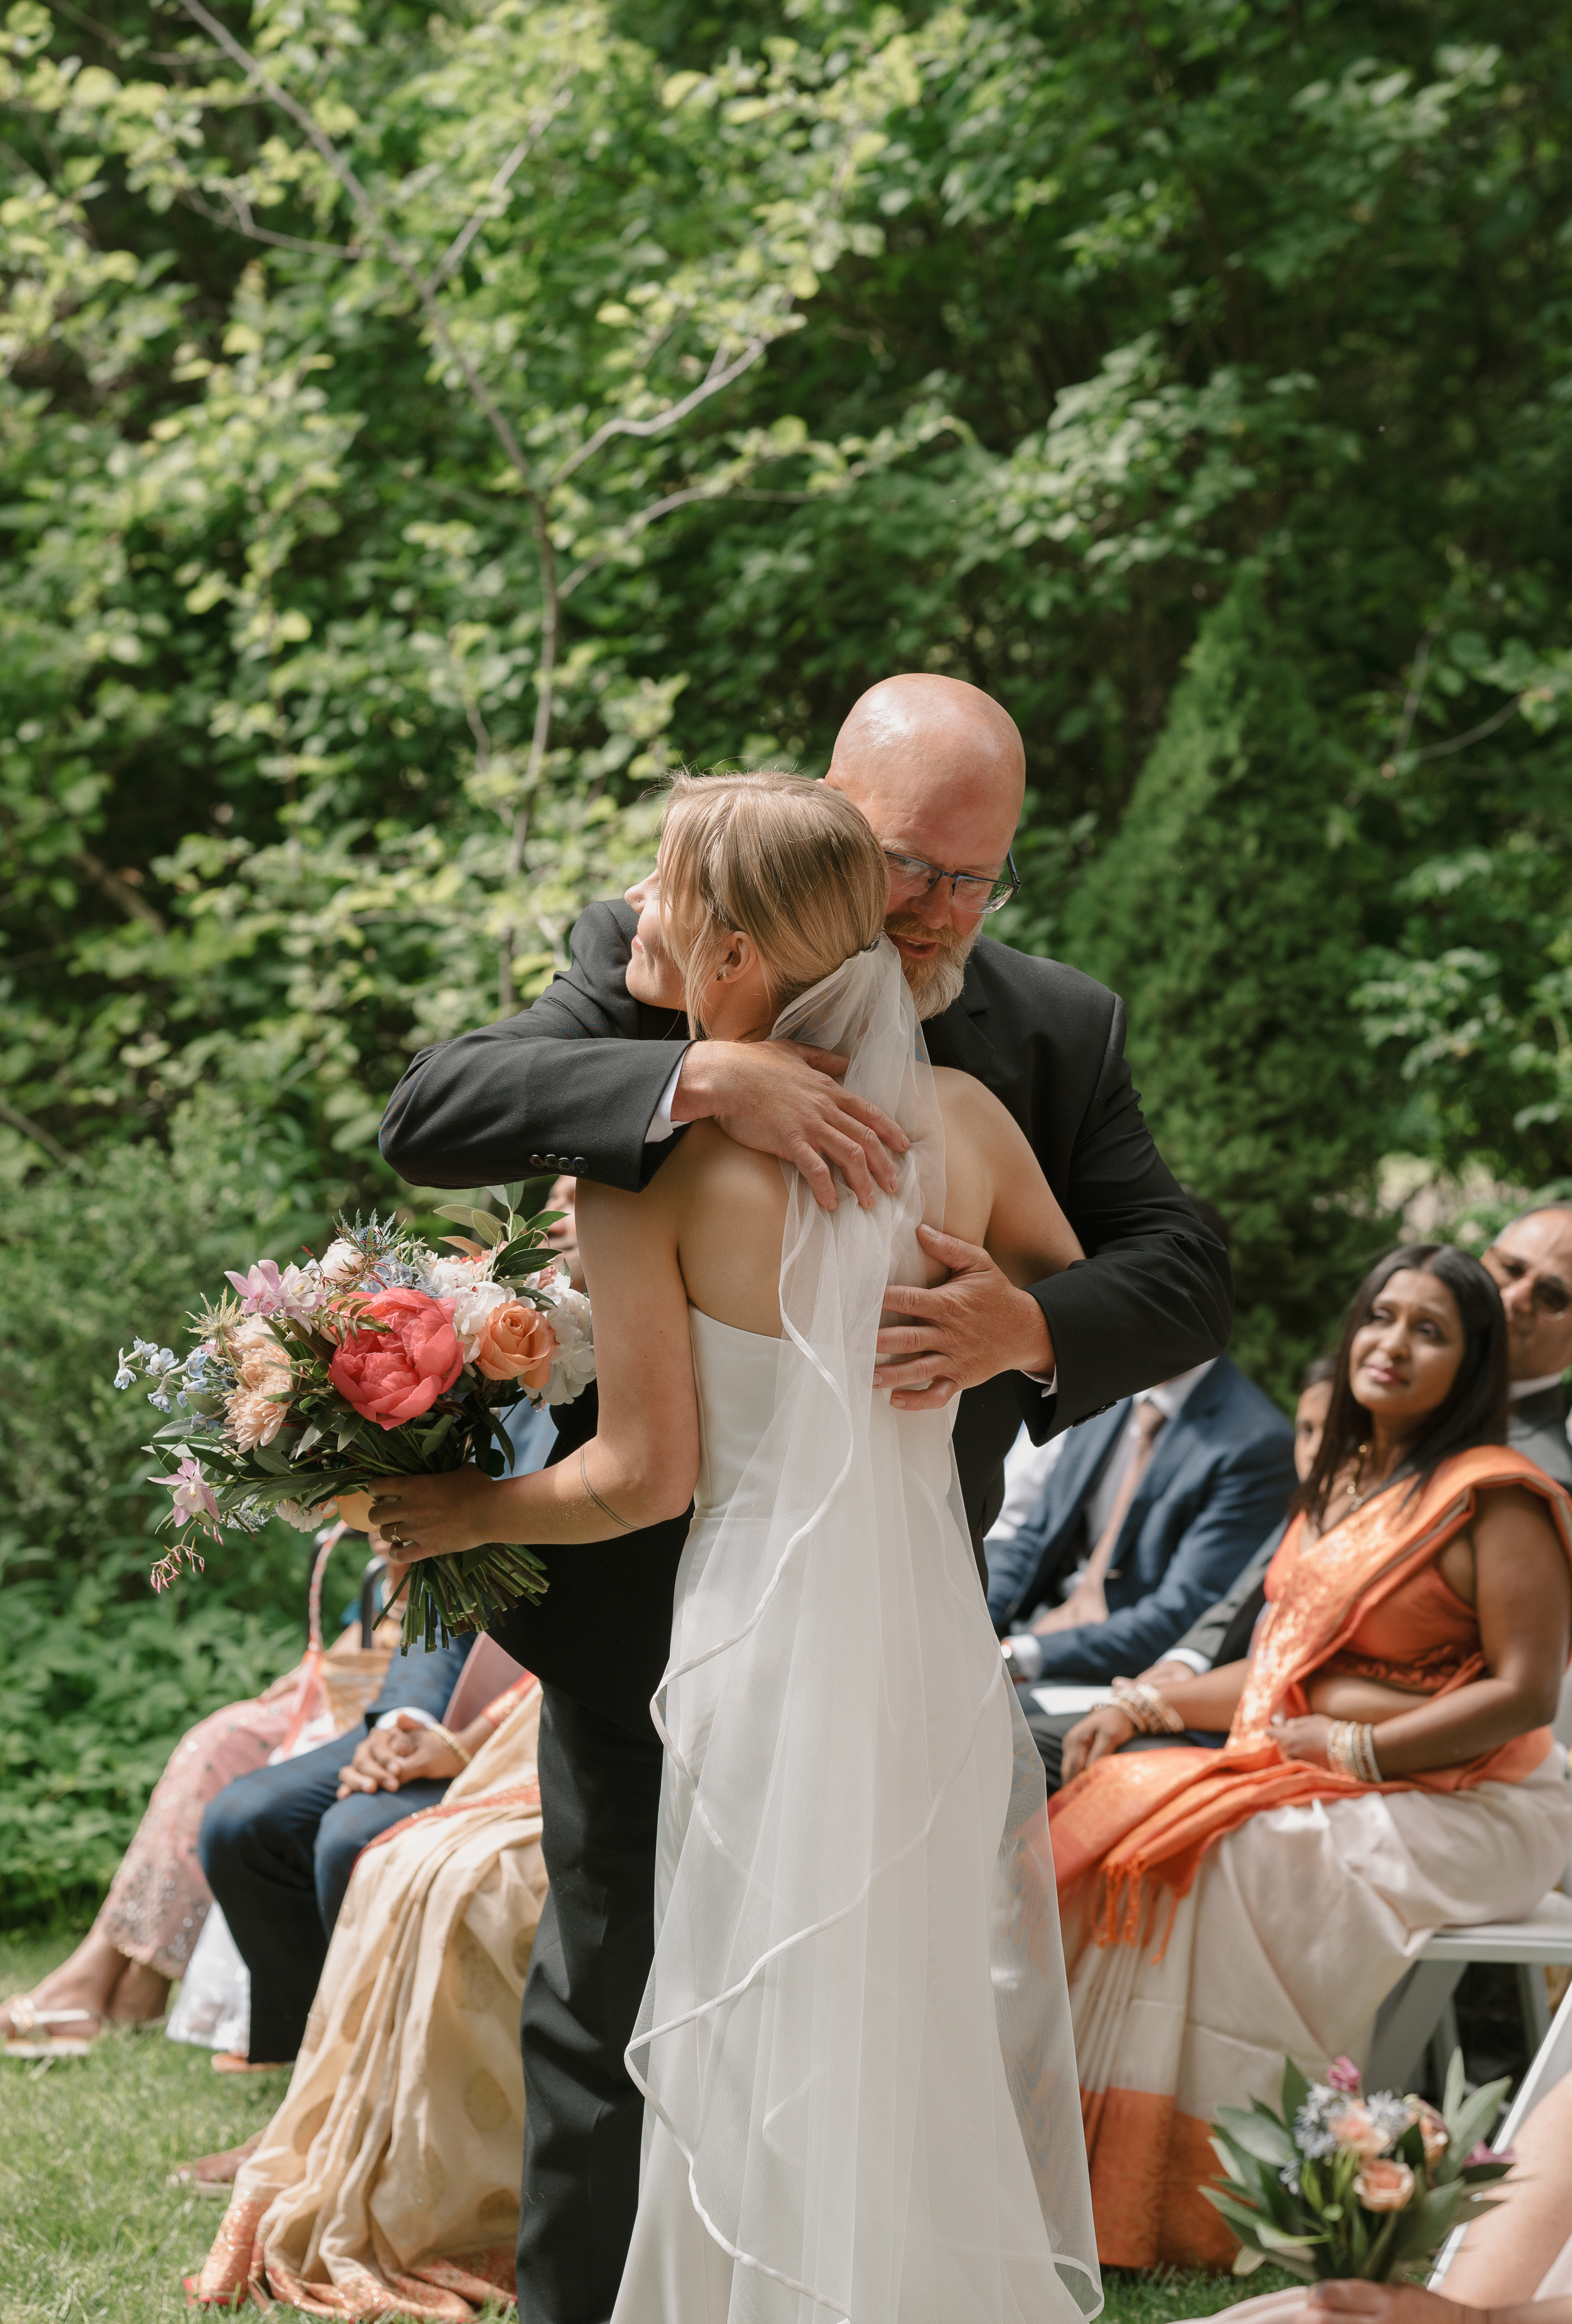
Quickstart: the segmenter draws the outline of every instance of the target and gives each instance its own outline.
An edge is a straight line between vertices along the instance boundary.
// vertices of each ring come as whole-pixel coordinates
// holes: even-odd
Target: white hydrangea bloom
[[[557,1342],[548,1381],[540,1400],[549,1406],[572,1401],[596,1376],[591,1308],[588,1297],[565,1285],[553,1297],[547,1313]]]

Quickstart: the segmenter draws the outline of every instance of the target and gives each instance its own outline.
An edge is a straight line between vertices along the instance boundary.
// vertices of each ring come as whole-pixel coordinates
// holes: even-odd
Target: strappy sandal
[[[97,2032],[102,2030],[103,2019],[99,2012],[83,2008],[45,2009],[38,2007],[27,1995],[16,1995],[2,2005],[11,2020],[12,2032],[0,2049],[0,2054],[22,2060],[85,2057],[90,2052]],[[51,2036],[50,2028],[69,2024],[91,2024],[95,2029],[95,2037]]]

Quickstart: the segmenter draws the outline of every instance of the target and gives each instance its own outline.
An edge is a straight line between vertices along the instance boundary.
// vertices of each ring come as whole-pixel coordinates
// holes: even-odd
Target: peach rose
[[[1355,2181],[1355,2193],[1368,2209],[1378,2211],[1402,2210],[1412,2198],[1415,2186],[1413,2172],[1406,2163],[1392,2158],[1365,2162]]]
[[[512,1300],[492,1307],[478,1319],[473,1361],[483,1377],[497,1381],[518,1379],[537,1392],[547,1385],[556,1348],[556,1334],[545,1315],[526,1302]]]
[[[271,1443],[283,1423],[287,1406],[274,1402],[263,1389],[242,1386],[229,1397],[226,1409],[230,1433],[240,1449],[246,1452]]]
[[[1369,2158],[1379,2156],[1389,2143],[1389,2135],[1376,2127],[1365,2106],[1356,2099],[1340,2110],[1327,2125],[1328,2130],[1341,2147]]]

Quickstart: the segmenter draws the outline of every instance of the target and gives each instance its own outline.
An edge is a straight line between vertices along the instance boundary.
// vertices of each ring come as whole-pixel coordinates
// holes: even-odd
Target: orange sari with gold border
[[[1076,2014],[1078,2047],[1104,2060],[1118,2054],[1117,2018],[1139,2001],[1135,1968],[1100,1978],[1087,1952],[1135,1950],[1153,1989],[1181,1902],[1190,1896],[1209,1850],[1255,1818],[1278,1809],[1398,1794],[1460,1794],[1485,1784],[1519,1785],[1545,1762],[1552,1737],[1542,1728],[1466,1764],[1369,1786],[1283,1757],[1268,1731],[1273,1714],[1303,1715],[1310,1682],[1342,1655],[1374,1609],[1413,1581],[1474,1516],[1479,1493],[1492,1486],[1522,1485],[1541,1497],[1572,1562],[1572,1502],[1531,1462],[1503,1446],[1476,1447],[1443,1463],[1415,1496],[1396,1486],[1309,1543],[1301,1518],[1292,1524],[1266,1575],[1267,1617],[1257,1634],[1246,1687],[1224,1749],[1180,1748],[1112,1757],[1087,1770],[1048,1804]],[[1178,2090],[1158,2104],[1145,2089],[1124,2089],[1117,2077],[1082,2089],[1101,2259],[1108,2264],[1148,2264],[1161,2258],[1227,2260],[1234,2245],[1218,2217],[1194,2191],[1216,2172],[1202,2119],[1187,2117]],[[1427,1695],[1455,1691],[1484,1668],[1476,1626],[1443,1671],[1387,1664],[1381,1675]],[[1172,2232],[1150,2231],[1132,2212],[1135,2190],[1148,2207],[1163,2213]],[[1200,1960],[1189,1974],[1225,1974],[1224,1965]],[[1495,1917],[1499,1907],[1486,1900],[1478,1918]]]

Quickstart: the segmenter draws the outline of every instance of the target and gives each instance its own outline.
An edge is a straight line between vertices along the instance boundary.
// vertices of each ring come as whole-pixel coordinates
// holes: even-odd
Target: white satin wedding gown
[[[895,950],[885,940],[803,996],[774,1030],[849,1056],[848,1084],[895,1113],[915,1139],[900,1196],[865,1213],[848,1201],[826,1216],[792,1177],[781,1273],[782,1340],[764,1339],[690,1310],[703,1444],[694,1517],[676,1580],[671,1660],[652,1709],[666,1748],[653,1969],[627,2064],[647,2098],[639,2212],[612,2324],[1077,2324],[1101,2304],[1041,1762],[1004,1674],[961,1515],[947,1413],[896,1415],[870,1382],[884,1287],[918,1276],[917,1221],[942,1216],[942,1147],[930,1069]]]

